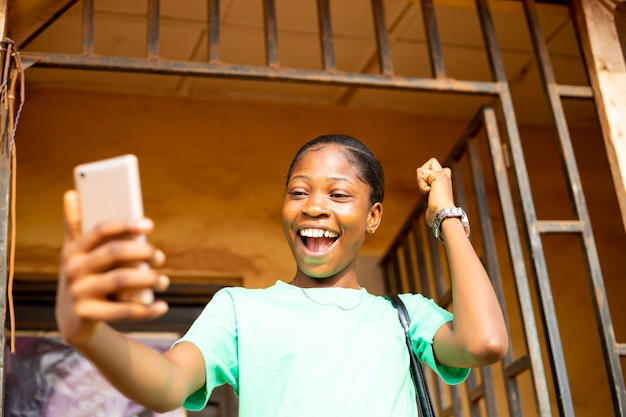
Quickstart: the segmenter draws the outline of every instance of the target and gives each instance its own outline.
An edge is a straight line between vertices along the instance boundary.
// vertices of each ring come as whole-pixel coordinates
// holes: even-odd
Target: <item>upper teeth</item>
[[[305,237],[320,238],[318,237],[334,238],[338,237],[338,233],[326,230],[320,229],[306,228],[308,229],[304,229],[300,230],[300,235]]]

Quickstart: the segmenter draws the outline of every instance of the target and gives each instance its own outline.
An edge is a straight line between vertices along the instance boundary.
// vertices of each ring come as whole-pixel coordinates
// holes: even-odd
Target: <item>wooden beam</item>
[[[3,40],[6,35],[7,27],[7,20],[8,10],[9,0],[0,0],[0,34]]]
[[[78,1],[76,0],[31,0],[27,1],[9,0],[4,0],[9,2],[7,33],[15,43],[18,49],[22,49],[39,34]]]
[[[597,0],[573,0],[572,4],[574,17],[589,75],[602,132],[624,227],[626,230],[626,117],[626,68],[616,27],[614,15],[610,9]]]

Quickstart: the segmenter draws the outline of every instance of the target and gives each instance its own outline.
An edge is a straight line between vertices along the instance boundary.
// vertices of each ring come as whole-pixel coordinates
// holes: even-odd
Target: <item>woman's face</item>
[[[359,179],[355,168],[346,158],[342,147],[335,145],[326,145],[320,148],[308,151],[296,165],[288,181],[282,209],[283,229],[300,272],[315,278],[328,278],[339,274],[354,273],[354,263],[361,247],[368,227],[377,227],[382,213],[382,204],[369,205],[370,186]]]

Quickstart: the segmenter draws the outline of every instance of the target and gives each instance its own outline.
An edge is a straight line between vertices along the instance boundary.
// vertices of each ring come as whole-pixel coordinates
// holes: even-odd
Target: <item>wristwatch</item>
[[[470,235],[470,226],[468,217],[465,211],[460,207],[455,207],[453,208],[445,208],[441,210],[437,213],[433,222],[432,228],[434,236],[443,243],[443,239],[441,237],[441,223],[447,218],[454,217],[460,219],[465,231],[468,238]]]

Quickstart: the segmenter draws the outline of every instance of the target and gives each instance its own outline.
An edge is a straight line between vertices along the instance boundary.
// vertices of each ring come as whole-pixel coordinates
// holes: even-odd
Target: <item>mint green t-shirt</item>
[[[193,411],[204,408],[213,389],[225,383],[232,385],[239,398],[239,412],[241,417],[369,417],[417,416],[414,386],[409,372],[409,358],[403,331],[398,319],[397,311],[386,298],[369,294],[365,289],[323,288],[304,289],[278,281],[275,285],[266,289],[225,288],[216,294],[187,332],[177,343],[190,342],[197,346],[203,355],[206,369],[206,385],[188,398],[183,406]],[[410,335],[417,355],[449,384],[461,383],[469,375],[469,369],[451,368],[436,363],[431,342],[439,327],[452,319],[452,315],[421,295],[401,294],[411,318]]]

